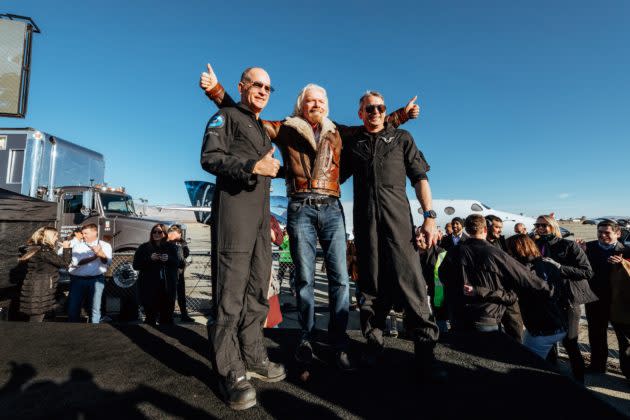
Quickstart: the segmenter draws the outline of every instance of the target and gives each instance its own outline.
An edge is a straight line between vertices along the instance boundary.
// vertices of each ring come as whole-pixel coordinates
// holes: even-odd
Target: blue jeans
[[[543,359],[546,359],[549,352],[552,346],[556,343],[564,339],[566,335],[566,331],[560,331],[550,335],[546,335],[532,336],[526,329],[524,336],[523,345]]]
[[[323,251],[328,282],[329,313],[330,317],[328,328],[331,344],[338,350],[345,349],[349,341],[346,333],[349,309],[349,279],[346,262],[346,241],[345,222],[342,208],[338,200],[328,204],[307,204],[298,199],[290,201],[288,209],[288,222],[287,227],[292,258],[295,266],[295,281],[299,321],[301,326],[303,340],[312,340],[315,327],[315,307],[314,284],[316,253],[316,247],[318,238]]]
[[[104,276],[82,277],[70,275],[71,279],[68,308],[68,317],[70,322],[78,322],[80,319],[81,305],[86,294],[91,302],[91,323],[98,324],[100,320],[101,299],[105,285]]]

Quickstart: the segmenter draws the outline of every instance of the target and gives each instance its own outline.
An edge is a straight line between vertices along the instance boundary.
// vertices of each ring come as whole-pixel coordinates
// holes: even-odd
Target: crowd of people
[[[61,271],[67,271],[70,280],[67,304],[68,322],[80,322],[86,319],[95,324],[102,322],[101,307],[105,285],[105,275],[112,263],[112,248],[108,242],[98,239],[98,225],[86,224],[74,230],[71,236],[60,241],[58,229],[51,227],[43,227],[34,232],[25,245],[20,248],[20,256],[11,274],[12,281],[18,286],[18,292],[11,306],[11,313],[15,314],[15,319],[40,323],[48,314],[55,313],[59,300],[58,282]],[[149,240],[137,249],[133,259],[133,268],[138,271],[138,300],[144,311],[144,322],[151,325],[162,324],[172,324],[176,298],[179,305],[181,322],[193,322],[186,309],[185,283],[184,271],[189,250],[179,225],[166,226],[157,223],[150,231]],[[81,316],[84,309],[87,317]]]
[[[597,240],[586,242],[563,239],[557,220],[548,214],[537,217],[534,231],[529,234],[521,223],[516,225],[514,235],[506,239],[502,234],[503,222],[495,216],[470,215],[464,222],[465,234],[460,231],[462,220],[458,218],[451,220],[452,233],[444,235],[433,250],[427,248],[420,232],[415,239],[426,279],[435,272],[434,281],[428,283],[433,312],[438,322],[445,322],[440,331],[453,330],[502,331],[542,358],[552,361],[557,357],[557,343],[561,342],[568,355],[573,375],[577,381],[583,383],[585,372],[605,373],[608,354],[608,322],[612,323],[619,344],[621,369],[626,377],[630,379],[628,345],[629,339],[630,302],[625,294],[625,285],[630,279],[630,265],[626,260],[630,259],[630,250],[618,241],[622,229],[614,222],[606,220],[597,224]],[[585,305],[591,354],[590,364],[587,369],[578,345],[579,324],[582,305]]]

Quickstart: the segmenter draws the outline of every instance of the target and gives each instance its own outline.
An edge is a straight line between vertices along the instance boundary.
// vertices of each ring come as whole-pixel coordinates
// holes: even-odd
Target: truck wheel
[[[115,284],[119,287],[125,289],[134,286],[138,278],[138,272],[134,270],[131,262],[126,261],[117,265],[112,271],[112,278]]]

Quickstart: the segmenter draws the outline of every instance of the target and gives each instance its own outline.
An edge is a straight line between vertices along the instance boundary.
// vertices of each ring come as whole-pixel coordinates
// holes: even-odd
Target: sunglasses
[[[535,227],[537,228],[542,227],[547,227],[551,225],[544,223],[535,223],[534,226]]]
[[[155,234],[163,234],[165,233],[161,230],[154,230],[150,233]]]
[[[374,113],[376,111],[374,110],[378,110],[382,115],[385,112],[386,108],[387,107],[383,104],[380,104],[376,105],[369,105],[365,106],[365,111],[370,114]]]
[[[271,85],[267,85],[261,82],[252,80],[245,77],[245,81],[250,83],[251,85],[259,90],[263,90],[267,93],[269,94],[275,91],[275,90]]]

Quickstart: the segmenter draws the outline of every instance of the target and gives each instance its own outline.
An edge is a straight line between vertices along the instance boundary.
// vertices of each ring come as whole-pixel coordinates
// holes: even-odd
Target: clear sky
[[[474,198],[502,210],[533,215],[554,211],[561,217],[630,214],[630,193],[628,167],[630,144],[630,1],[615,1],[419,1],[376,2],[366,1],[303,2],[287,1],[180,1],[6,0],[0,3],[0,12],[31,16],[43,32],[34,36],[29,107],[26,119],[0,118],[0,127],[30,126],[103,153],[106,158],[106,178],[111,185],[124,185],[134,197],[148,197],[150,204],[188,203],[183,180],[213,178],[199,166],[199,154],[205,123],[216,110],[196,85],[206,62],[211,62],[224,85],[234,96],[241,71],[250,65],[267,68],[276,90],[262,116],[268,119],[281,119],[290,114],[298,90],[310,81],[327,87],[334,121],[359,125],[357,100],[366,89],[382,91],[391,110],[418,94],[422,116],[406,125],[432,166],[429,176],[435,198]],[[283,181],[274,181],[275,195],[284,193]],[[344,202],[352,196],[350,184],[343,186]]]

